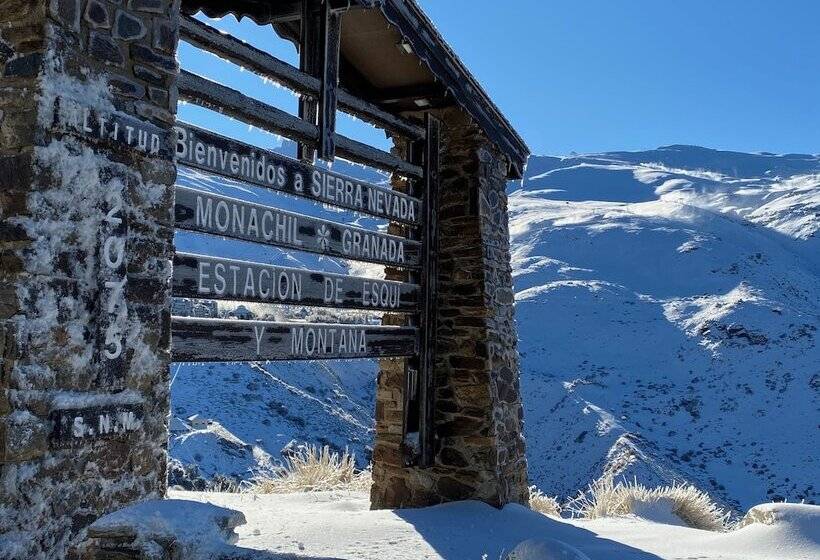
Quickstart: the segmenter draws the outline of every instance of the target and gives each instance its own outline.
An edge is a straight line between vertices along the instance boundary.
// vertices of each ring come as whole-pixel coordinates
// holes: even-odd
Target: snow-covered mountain
[[[567,497],[607,471],[649,483],[687,478],[732,507],[745,508],[768,499],[817,500],[820,380],[820,156],[728,153],[685,145],[644,152],[531,158],[523,185],[511,185],[510,210],[530,475],[534,483],[547,492]],[[173,367],[171,455],[184,464],[198,463],[202,475],[227,474],[242,478],[279,460],[279,450],[292,439],[352,448],[363,462],[369,459],[376,363],[361,362]],[[279,251],[179,234],[177,249],[338,271],[346,267],[344,262]],[[276,195],[185,171],[179,182],[260,201]],[[311,204],[287,198],[286,207],[317,215]],[[366,219],[334,214],[335,219]]]
[[[817,500],[820,378],[820,158],[812,156],[731,153],[686,146],[673,146],[646,152],[531,158],[523,188],[513,187],[510,200],[512,241],[530,472],[533,481],[546,490],[566,497],[608,471],[650,483],[679,478],[690,480],[733,507],[746,508],[764,499]]]

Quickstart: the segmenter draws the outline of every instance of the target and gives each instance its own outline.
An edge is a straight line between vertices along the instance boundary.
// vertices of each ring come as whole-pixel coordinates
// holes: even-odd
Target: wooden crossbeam
[[[178,164],[258,186],[373,216],[412,225],[420,224],[422,205],[419,199],[394,190],[381,187],[313,165],[306,164],[280,154],[213,133],[186,123],[178,121],[174,128],[177,135],[176,154]],[[258,167],[261,160],[263,168]]]
[[[238,119],[246,123],[292,139],[298,142],[317,145],[319,138],[319,130],[316,126],[277,108],[247,96],[233,89],[184,70],[181,70],[178,80],[179,96],[188,101]],[[387,152],[349,138],[336,134],[334,138],[337,154],[349,160],[403,175],[412,178],[421,178],[423,174],[422,168],[407,162]]]
[[[174,296],[179,297],[293,305],[412,313],[418,310],[419,296],[419,287],[412,284],[330,273],[312,270],[292,268],[225,258],[177,252],[174,257],[173,280],[172,287]]]
[[[179,362],[227,362],[238,361],[347,359],[400,357],[413,355],[417,350],[417,330],[409,327],[398,327],[343,324],[283,323],[260,321],[228,320],[172,317],[172,331],[173,341],[172,360]]]
[[[175,227],[188,230],[273,246],[326,255],[340,258],[407,268],[418,268],[421,250],[419,242],[400,237],[320,219],[242,200],[177,186],[175,196]]]
[[[182,17],[180,26],[181,38],[187,42],[246,68],[298,93],[318,99],[321,89],[321,80],[303,72],[293,66],[230,35],[222,33],[208,25],[188,17]],[[387,111],[377,105],[354,95],[343,88],[337,90],[339,108],[344,112],[391,132],[412,140],[424,139],[425,128]]]

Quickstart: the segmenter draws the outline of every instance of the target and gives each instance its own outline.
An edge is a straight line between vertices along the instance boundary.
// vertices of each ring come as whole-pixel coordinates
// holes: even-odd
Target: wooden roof
[[[519,178],[529,153],[528,147],[414,0],[330,0],[334,7],[344,10],[342,25],[340,75],[341,85],[347,90],[396,114],[457,104],[461,106],[511,160],[510,177]],[[301,0],[182,0],[183,12],[188,13],[202,11],[210,17],[216,18],[231,14],[238,18],[249,17],[259,25],[271,24],[282,37],[298,41],[301,12]]]

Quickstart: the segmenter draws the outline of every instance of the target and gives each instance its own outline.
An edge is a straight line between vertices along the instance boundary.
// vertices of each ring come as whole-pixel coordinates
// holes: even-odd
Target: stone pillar
[[[101,515],[133,502],[165,495],[168,398],[170,264],[173,248],[173,185],[175,178],[171,130],[174,121],[178,0],[0,0],[0,331],[0,559],[57,559],[73,557],[72,549],[84,536],[85,527]]]
[[[405,465],[402,439],[404,366],[401,360],[383,360],[377,386],[376,435],[374,450],[374,483],[371,498],[373,508],[415,507],[456,500],[477,499],[499,507],[509,503],[528,503],[528,489],[520,391],[509,245],[506,186],[507,167],[503,155],[459,109],[449,109],[436,115],[443,121],[439,207],[438,344],[434,375],[435,393],[434,414],[435,464],[425,469]]]

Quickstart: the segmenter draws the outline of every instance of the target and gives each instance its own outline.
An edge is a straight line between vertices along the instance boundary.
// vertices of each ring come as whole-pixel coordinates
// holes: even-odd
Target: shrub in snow
[[[339,490],[368,491],[372,483],[372,474],[370,470],[356,471],[355,455],[346,451],[342,454],[330,450],[328,446],[320,447],[309,445],[301,445],[287,456],[285,466],[277,471],[257,475],[248,486],[249,492],[267,494]]]
[[[560,541],[552,539],[532,539],[521,542],[513,550],[506,558],[506,560],[590,560],[589,557],[576,549]]]
[[[650,489],[634,481],[630,483],[614,482],[613,477],[604,477],[589,485],[587,490],[568,502],[566,506],[573,516],[589,519],[637,514],[645,517],[663,515],[663,510],[668,511],[687,526],[698,529],[714,531],[726,531],[729,514],[721,508],[704,492],[689,484],[677,484]]]
[[[529,505],[532,510],[546,515],[558,517],[560,516],[561,508],[559,503],[556,498],[549,496],[545,494],[535,486],[529,486]]]

